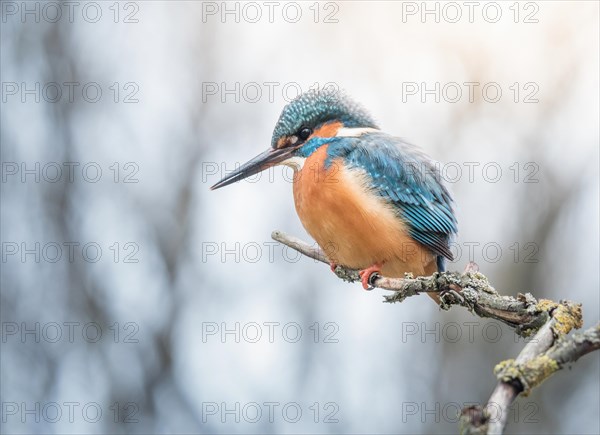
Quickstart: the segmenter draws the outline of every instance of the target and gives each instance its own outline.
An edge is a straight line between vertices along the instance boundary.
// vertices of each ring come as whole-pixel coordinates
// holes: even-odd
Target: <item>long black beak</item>
[[[256,174],[270,167],[274,166],[290,157],[295,148],[287,147],[286,148],[276,149],[270,149],[260,154],[244,164],[238,169],[232,173],[226,176],[210,188],[211,190],[215,190]]]

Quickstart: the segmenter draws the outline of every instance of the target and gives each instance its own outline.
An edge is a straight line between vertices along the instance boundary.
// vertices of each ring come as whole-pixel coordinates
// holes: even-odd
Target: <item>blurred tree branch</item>
[[[440,308],[447,310],[454,305],[462,306],[478,316],[496,319],[510,326],[521,336],[534,336],[524,348],[516,359],[507,360],[498,364],[494,371],[499,381],[486,406],[474,406],[463,409],[461,415],[461,432],[468,434],[501,434],[506,424],[510,405],[521,394],[525,395],[565,365],[576,361],[582,356],[600,348],[600,324],[583,332],[567,337],[570,330],[582,328],[582,314],[581,305],[567,300],[556,302],[545,299],[537,300],[530,294],[519,294],[515,297],[500,295],[489,283],[486,277],[478,271],[475,263],[469,263],[464,272],[436,272],[432,276],[414,278],[409,274],[404,278],[391,278],[373,275],[370,280],[371,286],[395,292],[384,299],[389,303],[401,302],[409,297],[424,293],[439,293]],[[297,238],[275,230],[272,234],[273,239],[307,256],[323,263],[331,264],[322,249],[310,245]],[[337,265],[334,271],[338,277],[349,282],[361,281],[357,271]],[[496,409],[497,416],[490,415],[490,408]]]

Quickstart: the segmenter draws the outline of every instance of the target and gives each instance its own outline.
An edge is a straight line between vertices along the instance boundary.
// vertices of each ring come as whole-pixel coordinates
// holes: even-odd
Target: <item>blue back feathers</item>
[[[341,121],[345,127],[366,127],[377,128],[376,124],[367,111],[361,106],[353,101],[349,97],[339,90],[331,89],[314,89],[300,95],[284,107],[273,133],[272,145],[274,149],[279,137],[295,135],[301,127],[305,126],[314,129],[325,123],[332,121]]]
[[[443,183],[434,162],[415,146],[409,144],[398,138],[377,132],[366,134],[356,138],[335,138],[329,141],[327,165],[335,158],[342,158],[348,167],[365,171],[371,181],[371,188],[395,207],[400,217],[407,223],[410,236],[424,245],[437,255],[452,260],[453,256],[449,248],[450,239],[457,231],[457,223],[453,210],[451,197]],[[443,258],[438,258],[438,268],[443,271]]]

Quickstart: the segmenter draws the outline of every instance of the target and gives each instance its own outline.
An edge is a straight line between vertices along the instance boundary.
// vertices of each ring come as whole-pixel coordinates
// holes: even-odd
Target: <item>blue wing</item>
[[[397,210],[400,217],[408,224],[410,236],[427,247],[438,256],[438,268],[443,271],[443,257],[453,261],[453,256],[449,248],[450,239],[457,231],[457,222],[454,214],[451,197],[443,183],[434,162],[416,147],[405,142],[398,138],[381,133],[371,133],[355,138],[346,138],[330,143],[328,150],[329,160],[341,156],[349,166],[362,169],[370,176],[373,190],[390,202]]]

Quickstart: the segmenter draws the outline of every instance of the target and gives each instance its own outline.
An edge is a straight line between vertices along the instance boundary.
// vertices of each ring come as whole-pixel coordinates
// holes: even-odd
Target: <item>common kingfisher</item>
[[[438,165],[421,150],[401,139],[382,132],[369,113],[341,91],[313,89],[300,95],[285,106],[274,129],[270,148],[246,163],[214,185],[211,190],[231,184],[276,165],[286,165],[294,170],[293,189],[296,211],[304,227],[330,259],[332,271],[338,265],[359,270],[363,287],[368,290],[375,274],[391,277],[404,277],[406,272],[416,276],[428,276],[437,271],[444,271],[444,260],[454,260],[449,244],[457,231],[457,222],[450,193],[442,182]]]

